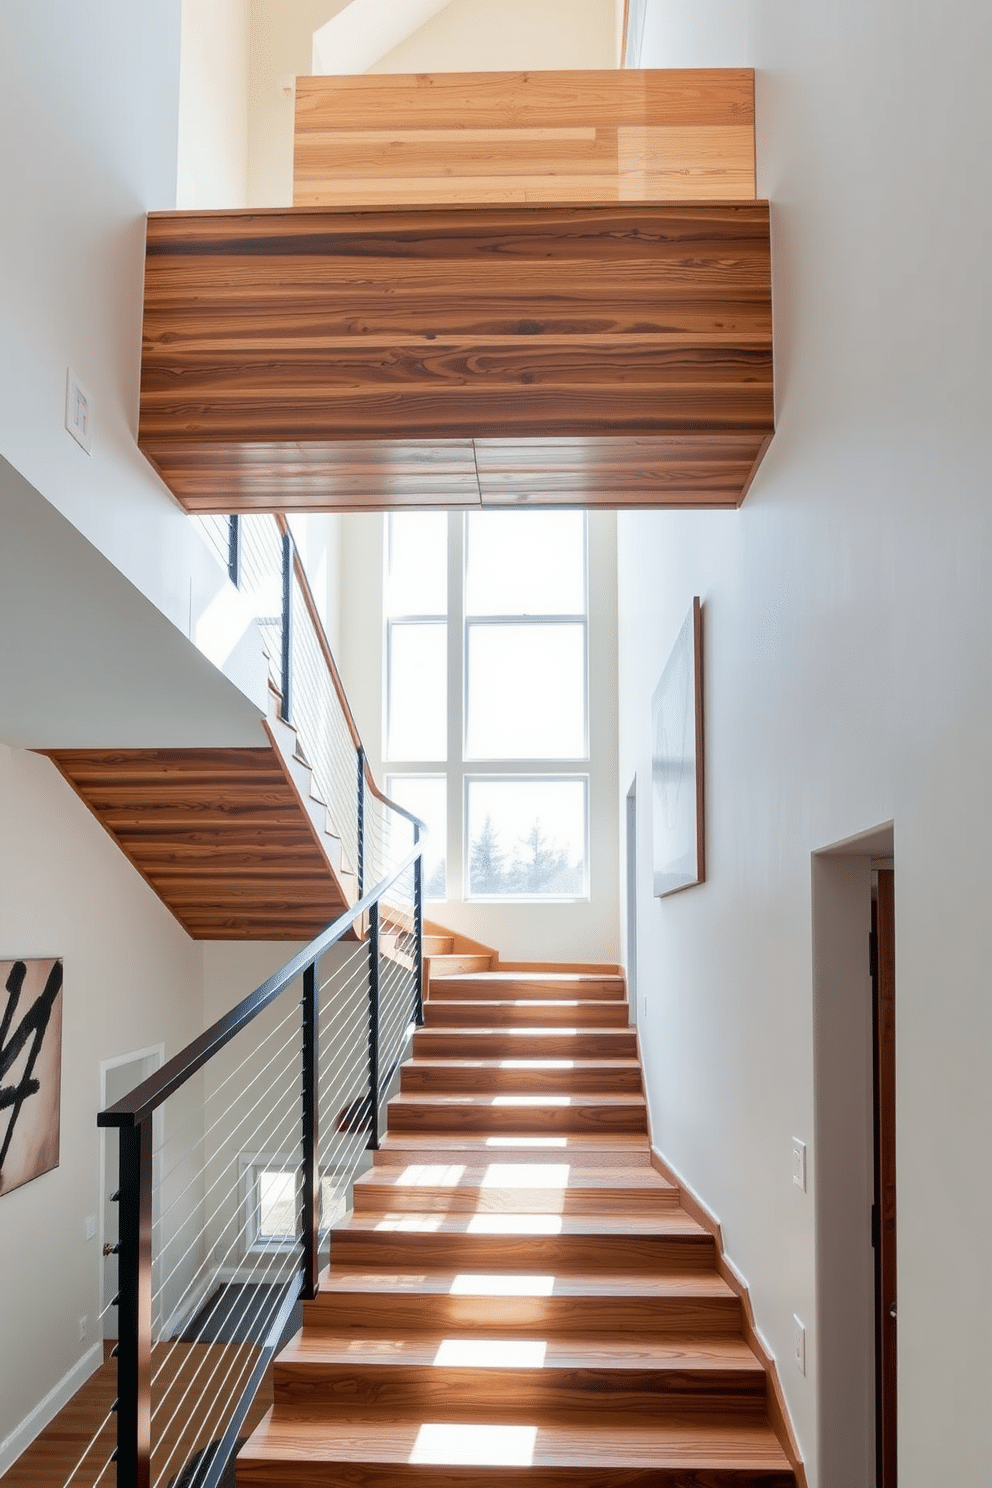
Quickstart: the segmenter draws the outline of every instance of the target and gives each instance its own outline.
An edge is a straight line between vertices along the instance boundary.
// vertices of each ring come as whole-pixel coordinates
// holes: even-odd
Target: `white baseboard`
[[[101,1340],[92,1345],[17,1427],[0,1442],[0,1477],[4,1474],[40,1433],[54,1418],[86,1381],[103,1364],[103,1342]]]

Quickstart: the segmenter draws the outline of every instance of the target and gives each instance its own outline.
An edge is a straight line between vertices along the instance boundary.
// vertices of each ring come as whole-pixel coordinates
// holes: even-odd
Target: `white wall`
[[[347,4],[349,0],[249,0],[250,10],[248,201],[254,208],[292,205],[293,139],[295,107],[294,77],[312,73],[312,34]]]
[[[235,208],[247,206],[249,0],[182,0],[177,183],[177,205],[181,210]]]
[[[369,73],[590,68],[613,68],[616,64],[616,0],[544,0],[538,5],[529,0],[453,0],[444,9],[368,69]]]
[[[642,1028],[656,1143],[722,1220],[729,1252],[749,1280],[759,1323],[778,1357],[786,1393],[817,1488],[850,1488],[819,1467],[815,1223],[818,1156],[813,1118],[811,852],[893,819],[897,928],[900,1483],[909,1488],[988,1477],[991,1300],[984,1282],[992,1199],[980,1178],[985,1134],[992,1123],[987,842],[992,828],[992,704],[987,559],[991,537],[987,346],[992,328],[986,256],[992,213],[982,181],[990,142],[985,63],[992,36],[992,14],[982,0],[891,6],[784,7],[773,0],[652,3],[643,60],[647,65],[756,65],[759,192],[771,198],[778,432],[741,512],[620,516],[621,783],[638,771],[641,844],[638,969],[648,1008]],[[649,728],[651,692],[694,592],[703,597],[706,620],[708,883],[665,901],[650,891]],[[810,1143],[810,1193],[791,1185],[791,1138]],[[791,1361],[793,1312],[807,1323],[810,1367],[804,1379]]]
[[[60,1167],[0,1198],[0,1271],[6,1279],[3,1301],[3,1353],[0,1359],[0,1473],[46,1422],[46,1414],[35,1418],[26,1436],[16,1430],[78,1364],[73,1389],[102,1361],[99,1307],[101,1258],[97,1239],[85,1240],[84,1218],[100,1215],[100,1061],[165,1041],[167,1058],[184,1045],[201,1024],[200,954],[197,948],[46,759],[0,745],[0,957],[64,957]],[[78,1321],[88,1318],[87,1340],[78,1340]]]
[[[448,900],[426,905],[426,916],[498,949],[507,960],[552,960],[616,962],[619,955],[618,849],[615,808],[617,786],[615,524],[613,512],[589,513],[590,760],[590,900],[571,903],[517,904],[470,903],[461,896],[461,845],[449,810],[448,851]],[[341,596],[342,640],[338,660],[342,678],[376,780],[385,788],[389,765],[383,761],[383,538],[385,518],[380,514],[348,514],[341,517]]]
[[[143,5],[117,0],[81,6],[72,0],[36,0],[0,6],[0,200],[4,208],[0,245],[0,454],[181,630],[192,636],[217,595],[217,566],[193,527],[136,447],[146,211],[175,207],[180,53],[180,0]],[[91,454],[86,454],[64,429],[67,368],[71,367],[89,393],[93,428]],[[57,552],[47,582],[57,582]]]

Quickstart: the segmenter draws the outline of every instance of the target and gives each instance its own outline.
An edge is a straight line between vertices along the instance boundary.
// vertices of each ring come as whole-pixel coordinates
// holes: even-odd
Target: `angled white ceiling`
[[[452,0],[352,0],[347,6],[313,34],[313,75],[363,73],[449,4]]]

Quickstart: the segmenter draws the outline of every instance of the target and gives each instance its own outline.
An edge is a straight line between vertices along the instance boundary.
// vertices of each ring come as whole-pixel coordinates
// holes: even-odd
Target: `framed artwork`
[[[62,1005],[62,962],[59,958],[0,961],[0,1196],[59,1166]]]
[[[665,896],[705,881],[702,650],[702,607],[696,596],[656,687],[652,698],[652,791],[654,895]]]

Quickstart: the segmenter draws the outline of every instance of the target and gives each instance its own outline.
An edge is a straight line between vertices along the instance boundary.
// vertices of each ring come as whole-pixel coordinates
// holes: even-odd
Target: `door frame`
[[[875,1297],[875,1253],[872,1243],[875,1154],[873,1003],[870,953],[872,873],[879,866],[891,866],[895,844],[891,821],[813,852],[811,861],[814,1105],[813,1189],[815,1213],[817,1328],[813,1374],[818,1406],[817,1464],[819,1488],[842,1488],[876,1482]]]

